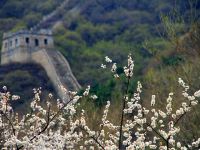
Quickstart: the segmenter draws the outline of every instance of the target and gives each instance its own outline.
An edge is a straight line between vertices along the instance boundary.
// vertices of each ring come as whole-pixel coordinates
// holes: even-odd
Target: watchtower
[[[70,99],[66,91],[62,88],[60,87],[65,87],[66,89],[71,91],[75,90],[79,90],[81,86],[79,84],[73,74],[69,65],[69,64],[65,58],[59,51],[55,50],[54,45],[52,33],[50,30],[42,30],[36,31],[30,30],[20,30],[20,31],[13,33],[5,33],[3,36],[3,42],[1,54],[1,64],[6,64],[18,62],[23,63],[32,62],[40,64],[45,70],[47,74],[53,83],[55,88],[57,91],[59,96],[66,102]]]
[[[51,30],[47,30],[41,29],[43,30],[36,31],[22,30],[12,33],[4,33],[3,38],[2,50],[1,59],[1,64],[6,64],[12,62],[26,62],[31,60],[31,54],[36,51],[43,49],[52,49],[54,46],[53,42],[52,31]]]

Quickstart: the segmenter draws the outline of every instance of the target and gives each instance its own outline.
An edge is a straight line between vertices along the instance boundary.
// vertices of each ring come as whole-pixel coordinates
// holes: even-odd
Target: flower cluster
[[[0,93],[0,148],[5,149],[56,149],[60,150],[65,149],[79,149],[83,150],[88,149],[93,150],[97,149],[110,150],[126,149],[131,150],[158,149],[163,150],[170,150],[181,149],[179,150],[196,149],[200,147],[200,137],[194,140],[190,143],[186,143],[177,138],[177,136],[181,131],[179,124],[180,121],[198,102],[197,98],[200,98],[200,92],[199,90],[190,95],[189,92],[189,87],[180,77],[178,82],[183,88],[182,94],[186,101],[182,102],[179,109],[173,109],[174,93],[170,92],[165,102],[166,106],[164,110],[158,109],[156,107],[156,95],[152,95],[150,104],[148,108],[144,106],[144,102],[141,97],[142,91],[142,85],[138,80],[137,84],[137,88],[134,94],[129,93],[130,81],[133,76],[134,62],[130,54],[128,57],[128,64],[124,68],[124,75],[127,79],[127,88],[124,97],[122,97],[122,103],[121,116],[114,116],[119,118],[119,123],[115,124],[108,120],[109,110],[112,102],[108,101],[102,114],[101,123],[100,123],[97,131],[92,130],[87,123],[85,112],[83,109],[78,115],[77,104],[83,97],[88,98],[97,99],[97,95],[90,95],[90,85],[86,88],[82,95],[78,95],[77,92],[69,91],[62,86],[60,87],[69,95],[69,100],[64,102],[60,99],[54,100],[53,94],[50,94],[45,106],[41,104],[41,99],[42,89],[40,88],[33,90],[35,95],[30,105],[30,113],[20,116],[13,111],[10,101],[15,101],[20,99],[20,97],[16,95],[11,95],[8,91],[6,86],[3,87],[3,92]],[[117,65],[107,55],[105,58],[106,63],[111,64],[111,73],[113,73],[115,77],[119,78],[117,71]],[[106,68],[106,65],[102,64],[102,68]]]
[[[124,67],[124,72],[127,77],[132,77],[133,75],[134,62],[131,56],[131,54],[129,54],[128,57],[128,62],[127,66]]]
[[[110,69],[113,74],[113,75],[115,78],[119,78],[119,75],[117,73],[117,63],[114,62],[113,64],[113,62],[107,55],[105,58],[105,62],[109,64],[111,64],[111,69]],[[101,66],[104,70],[106,67],[106,65],[102,64],[101,65]]]

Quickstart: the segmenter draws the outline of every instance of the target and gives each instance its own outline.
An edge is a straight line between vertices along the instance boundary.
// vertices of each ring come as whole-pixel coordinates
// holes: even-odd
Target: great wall
[[[59,96],[66,102],[69,98],[66,92],[67,91],[64,91],[62,87],[64,87],[68,90],[79,90],[81,86],[79,84],[73,74],[71,70],[68,62],[64,57],[59,51],[55,50],[54,45],[53,38],[51,30],[42,30],[34,31],[24,30],[20,30],[20,31],[13,33],[4,33],[3,39],[3,43],[1,53],[1,65],[18,62],[19,63],[23,63],[34,62],[40,64],[45,70],[47,74],[53,83],[54,86]]]
[[[54,11],[47,15],[43,17],[43,19],[36,25],[29,30],[22,30],[15,32],[4,33],[2,46],[1,53],[1,65],[13,63],[27,63],[32,62],[40,64],[45,70],[48,76],[52,82],[60,98],[65,101],[68,101],[69,99],[67,92],[63,88],[63,87],[68,91],[76,91],[82,88],[74,76],[71,70],[69,63],[61,53],[55,49],[53,37],[51,28],[53,28],[53,25],[59,20],[53,19],[60,14],[65,7],[69,2],[69,0],[64,0]],[[69,10],[69,14],[78,9],[76,7]],[[47,27],[49,29],[43,29]]]
[[[31,28],[31,30],[36,30],[49,28],[53,28],[54,26],[55,25],[60,22],[60,16],[66,15],[72,17],[72,16],[75,17],[79,15],[77,14],[79,14],[81,10],[80,8],[80,4],[76,4],[76,5],[69,8],[66,8],[69,4],[71,1],[69,0],[63,0],[63,2],[52,12],[44,16],[43,17],[40,22]],[[64,11],[65,10],[66,10],[68,11]],[[62,13],[64,12],[64,14]]]

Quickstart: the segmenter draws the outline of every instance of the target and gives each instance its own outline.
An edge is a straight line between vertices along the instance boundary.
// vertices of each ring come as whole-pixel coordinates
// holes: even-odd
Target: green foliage
[[[20,2],[21,1],[13,1],[15,0],[8,2],[5,3],[0,12],[0,16],[6,17],[11,16],[14,18],[15,16],[15,18],[19,18],[23,16],[24,15],[23,12],[26,7],[26,6],[25,4]]]
[[[162,51],[173,48],[170,42],[165,40],[159,36],[164,34],[163,24],[159,18],[161,13],[169,14],[170,8],[173,8],[173,3],[166,0],[158,2],[154,0],[150,2],[145,0],[139,2],[138,0],[128,1],[104,1],[106,0],[97,1],[87,0],[89,1],[82,0],[80,7],[81,13],[75,16],[67,14],[63,17],[63,24],[61,24],[55,28],[56,47],[66,56],[70,63],[73,71],[79,81],[83,85],[94,84],[100,81],[106,82],[107,74],[104,78],[102,73],[102,77],[98,77],[99,71],[92,71],[96,68],[99,67],[103,59],[101,59],[107,55],[112,57],[116,63],[125,59],[128,53],[133,53],[135,57],[137,65],[136,71],[138,75],[141,74],[142,70],[145,66],[146,62],[151,59],[152,55],[158,57],[157,55]],[[176,34],[180,35],[185,27],[183,22],[174,21],[173,25],[175,29],[179,29]],[[77,6],[78,1],[76,1],[70,6]],[[88,79],[89,75],[93,79]],[[188,8],[185,13],[190,10]],[[165,23],[169,22],[169,18]]]
[[[15,32],[22,29],[26,28],[26,24],[23,22],[18,22],[12,29],[12,30],[10,31]]]
[[[167,65],[173,66],[176,65],[180,64],[184,62],[184,60],[182,56],[180,56],[174,55],[176,56],[163,57],[162,59],[164,64]]]
[[[39,13],[30,13],[24,17],[24,22],[26,22],[26,26],[29,28],[33,27],[36,23],[37,24],[42,18],[42,15]]]
[[[171,48],[171,44],[167,41],[161,38],[152,38],[149,40],[145,40],[142,45],[143,45],[143,46],[148,52],[149,53],[154,56],[161,51],[168,49],[169,49]]]
[[[16,31],[23,28],[30,28],[37,24],[42,18],[45,15],[49,13],[55,9],[63,0],[55,0],[57,1],[51,0],[42,0],[44,1],[37,0],[31,1],[33,0],[10,0],[4,1],[1,0],[0,5],[0,32],[6,32],[9,30]]]
[[[0,17],[3,18],[22,18],[29,14],[30,13],[34,12],[35,13],[46,14],[52,11],[55,7],[59,5],[60,2],[62,2],[62,0],[52,1],[54,0],[46,0],[42,1],[38,0],[30,1],[32,0],[6,0],[1,7],[0,13]]]
[[[47,14],[51,12],[51,11],[55,9],[55,6],[57,6],[64,0],[56,0],[58,1],[52,0],[46,0],[41,3],[40,1],[36,6],[36,10],[43,13],[43,14]]]
[[[115,86],[115,82],[112,80],[108,81],[106,84],[100,85],[102,84],[97,84],[93,87],[92,88],[91,92],[97,95],[98,99],[96,101],[95,99],[95,103],[97,107],[101,107],[105,105],[107,101],[111,99],[112,93],[114,90]]]
[[[0,31],[3,32],[7,31],[11,29],[16,25],[17,21],[16,19],[7,18],[5,19],[0,19]]]

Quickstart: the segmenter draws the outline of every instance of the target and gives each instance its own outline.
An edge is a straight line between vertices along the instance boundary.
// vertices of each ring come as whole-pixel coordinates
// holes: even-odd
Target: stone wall
[[[73,74],[70,68],[69,64],[62,54],[58,51],[54,49],[54,47],[52,33],[47,30],[41,30],[36,32],[32,31],[31,31],[24,30],[13,33],[8,33],[4,34],[1,55],[1,65],[6,64],[18,62],[19,63],[35,62],[39,64],[44,68],[47,73],[47,74],[53,83],[56,90],[61,99],[65,101],[69,101],[69,98],[65,91],[63,91],[61,87],[65,87],[67,91],[75,91],[79,90],[81,86],[79,84]]]
[[[13,51],[9,53],[11,54],[2,54],[3,60],[2,58],[1,64],[6,64],[13,63],[17,62],[22,63],[34,62],[39,64],[44,68],[47,73],[48,76],[52,82],[60,98],[65,102],[69,100],[68,94],[60,87],[65,87],[67,91],[76,91],[80,89],[81,87],[74,76],[70,68],[69,64],[62,54],[59,51],[55,50],[38,49],[37,51],[33,51],[32,53],[27,53],[26,49],[16,49]]]
[[[7,52],[2,52],[1,55],[1,62],[2,66],[4,64],[8,64],[14,62],[21,62],[19,63],[28,62],[26,61],[30,60],[30,53],[27,52],[27,49],[23,48],[17,48],[12,50],[11,50]]]
[[[58,75],[52,61],[47,52],[45,49],[41,49],[43,50],[40,50],[36,52],[32,53],[32,61],[37,63],[41,65],[45,70],[48,76],[51,80],[52,81],[55,88],[57,92],[61,99],[64,99],[62,100],[67,101],[69,98],[67,94],[61,89],[62,84]]]
[[[23,62],[31,59],[31,54],[34,52],[44,48],[45,49],[49,49],[54,48],[54,44],[52,34],[53,33],[49,30],[44,30],[34,31],[24,30],[20,30],[20,31],[12,33],[4,33],[3,38],[3,42],[1,52],[1,63],[3,64],[13,62],[11,61],[18,62]]]

